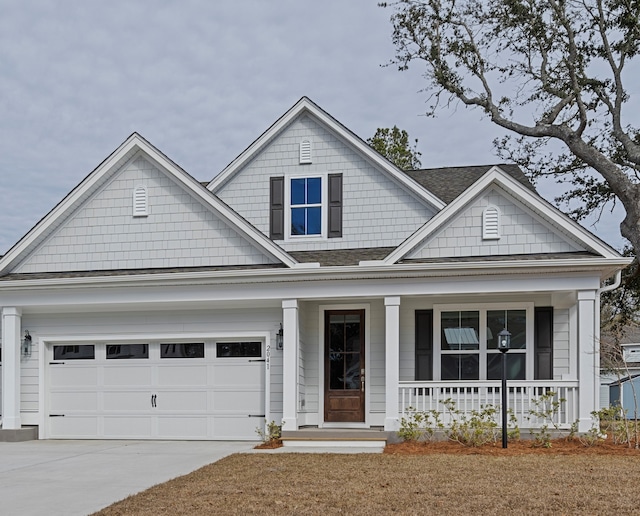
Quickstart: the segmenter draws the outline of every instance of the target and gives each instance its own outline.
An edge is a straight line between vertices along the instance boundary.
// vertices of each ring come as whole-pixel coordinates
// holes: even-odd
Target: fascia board
[[[8,251],[0,261],[0,274],[4,272],[12,263],[16,259],[32,244],[44,233],[49,230],[52,224],[77,202],[80,199],[101,179],[103,175],[122,159],[139,144],[141,140],[137,133],[133,133],[112,153],[60,202],[39,222],[13,247]]]
[[[439,210],[445,208],[445,203],[436,196],[427,190],[375,151],[360,138],[305,96],[288,111],[269,128],[215,178],[211,181],[207,187],[210,191],[215,192],[241,168],[247,163],[277,135],[284,128],[294,119],[306,111],[356,149],[383,171],[394,179],[402,186],[415,196]]]
[[[498,166],[494,166],[472,185],[407,239],[394,251],[383,260],[389,265],[395,263],[409,253],[424,240],[444,225],[447,221],[452,219],[470,202],[493,184],[500,186],[523,204],[540,213],[560,226],[570,226],[577,241],[589,249],[607,258],[619,258],[620,254],[545,200],[541,197],[533,194],[521,184],[504,172]]]
[[[390,279],[402,277],[458,276],[515,274],[566,273],[597,273],[603,279],[632,263],[633,259],[621,257],[617,259],[597,258],[539,260],[523,262],[522,260],[494,261],[396,264],[392,267],[386,265],[368,266],[326,267],[302,269],[297,268],[236,270],[232,271],[215,271],[145,274],[126,276],[107,276],[64,278],[8,280],[0,281],[0,291],[37,289],[46,288],[81,288],[89,286],[150,285],[203,284],[209,282],[220,284],[227,283],[235,283],[239,284],[290,281],[307,281],[333,279],[360,279],[367,280]]]

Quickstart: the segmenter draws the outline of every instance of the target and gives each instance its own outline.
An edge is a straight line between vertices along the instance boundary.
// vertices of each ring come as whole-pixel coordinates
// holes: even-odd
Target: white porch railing
[[[514,412],[519,429],[538,428],[547,423],[551,428],[569,429],[578,417],[578,381],[569,381],[539,380],[535,381],[509,381],[507,385],[508,393],[507,407]],[[425,412],[436,411],[445,425],[449,425],[452,419],[443,402],[450,398],[455,404],[455,409],[468,416],[473,410],[479,411],[488,405],[501,408],[501,381],[441,382],[399,382],[400,406],[400,416],[405,418],[410,409]],[[553,416],[553,422],[531,415],[531,411],[541,411],[533,401],[551,392],[555,393],[551,401],[561,401],[559,409]],[[495,419],[500,425],[500,415]]]

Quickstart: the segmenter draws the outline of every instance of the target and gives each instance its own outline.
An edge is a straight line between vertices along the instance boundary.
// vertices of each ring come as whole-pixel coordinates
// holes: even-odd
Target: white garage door
[[[50,351],[54,357],[49,363],[48,434],[50,438],[143,439],[182,439],[257,440],[256,427],[265,423],[265,367],[262,342],[235,341],[210,343],[198,342],[183,343],[54,345]]]

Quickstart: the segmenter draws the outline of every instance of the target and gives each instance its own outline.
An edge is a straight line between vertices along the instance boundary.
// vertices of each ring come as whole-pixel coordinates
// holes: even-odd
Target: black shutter
[[[328,177],[328,202],[328,238],[342,237],[342,207],[343,201],[342,174],[330,174]]]
[[[433,380],[433,310],[416,310],[415,315],[415,381]]]
[[[553,379],[553,307],[536,307],[534,314],[534,379]]]
[[[270,238],[274,240],[280,240],[284,239],[284,177],[270,177]]]

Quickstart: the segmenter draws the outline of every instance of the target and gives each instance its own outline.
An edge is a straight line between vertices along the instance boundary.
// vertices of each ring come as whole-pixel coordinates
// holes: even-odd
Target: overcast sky
[[[383,65],[393,57],[389,9],[377,8],[377,0],[240,0],[221,2],[209,0],[0,0],[0,255],[8,250],[74,187],[135,130],[200,181],[210,180],[301,97],[307,96],[365,140],[378,128],[396,125],[408,131],[411,138],[418,138],[423,167],[498,163],[491,141],[501,133],[477,113],[460,108],[441,113],[437,120],[420,115],[425,111],[424,83],[418,67],[404,73]],[[620,213],[601,222],[595,232],[619,249],[621,243],[617,226]],[[544,184],[540,191],[551,201],[554,186]]]

